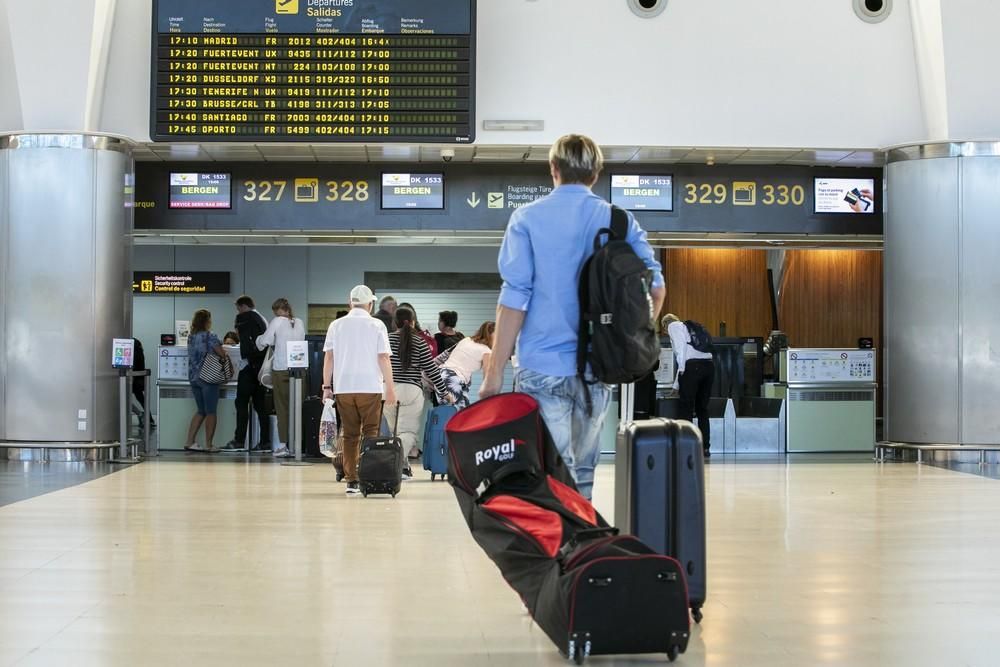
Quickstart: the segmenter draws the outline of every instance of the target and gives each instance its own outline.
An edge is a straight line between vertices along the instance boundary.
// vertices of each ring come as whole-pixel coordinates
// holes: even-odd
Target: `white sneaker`
[[[273,452],[273,456],[276,458],[287,458],[293,456],[287,447],[283,447]]]
[[[345,491],[346,495],[361,495],[361,490],[357,481],[348,483]]]
[[[412,470],[409,468],[403,470],[402,475],[402,481],[406,482],[407,481],[411,481],[413,478]]]

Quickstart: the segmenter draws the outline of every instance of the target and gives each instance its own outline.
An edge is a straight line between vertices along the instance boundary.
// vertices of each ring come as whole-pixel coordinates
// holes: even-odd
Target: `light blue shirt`
[[[499,303],[508,308],[526,312],[517,346],[518,367],[546,375],[563,377],[577,375],[576,358],[579,322],[578,282],[583,264],[593,252],[595,237],[599,229],[610,227],[611,205],[582,184],[558,186],[551,194],[515,211],[511,217],[499,255],[499,269],[503,282]],[[661,266],[636,219],[629,213],[629,229],[627,240],[654,274],[653,287],[662,287],[664,283]]]

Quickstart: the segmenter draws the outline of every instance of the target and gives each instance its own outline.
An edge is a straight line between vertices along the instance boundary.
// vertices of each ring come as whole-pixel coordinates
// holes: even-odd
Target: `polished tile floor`
[[[0,665],[239,665],[432,665],[565,665],[470,537],[448,486],[423,479],[408,484],[398,499],[346,498],[327,465],[295,468],[220,458],[208,461],[174,458],[148,462],[75,486],[0,507]],[[745,465],[714,459],[708,470],[710,578],[705,620],[679,664],[723,666],[992,666],[1000,664],[1000,481],[916,464],[767,462]],[[599,471],[597,505],[611,517],[612,471],[608,464]],[[590,664],[663,664],[661,655],[627,659],[593,658]]]

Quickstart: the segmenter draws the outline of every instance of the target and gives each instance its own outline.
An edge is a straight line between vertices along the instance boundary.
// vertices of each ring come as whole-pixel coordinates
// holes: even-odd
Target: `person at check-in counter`
[[[274,457],[286,457],[291,456],[288,446],[289,416],[289,377],[287,361],[287,342],[305,340],[305,326],[302,320],[294,316],[290,303],[284,298],[279,298],[272,305],[273,318],[270,322],[265,332],[256,339],[256,348],[262,351],[273,346],[272,369],[272,379],[275,410],[277,418],[280,443],[274,450]]]
[[[217,409],[220,389],[219,385],[209,384],[200,379],[201,371],[208,354],[215,354],[222,358],[226,358],[227,354],[217,336],[211,332],[212,319],[209,310],[201,309],[195,312],[192,319],[188,339],[188,376],[197,408],[191,420],[184,450],[191,451],[217,452],[213,444],[217,421]],[[200,447],[195,440],[203,423],[205,427],[205,447]]]
[[[680,408],[679,418],[694,422],[695,418],[702,434],[705,459],[710,457],[710,425],[709,408],[712,386],[714,381],[715,369],[712,353],[700,350],[694,347],[692,333],[686,324],[673,314],[667,314],[660,324],[669,336],[676,361],[677,374],[672,388],[679,390]]]

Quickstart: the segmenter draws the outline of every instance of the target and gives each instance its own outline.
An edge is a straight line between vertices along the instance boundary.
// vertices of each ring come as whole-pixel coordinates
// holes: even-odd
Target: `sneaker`
[[[356,482],[349,482],[345,491],[346,495],[357,495],[361,494],[359,483],[355,481]]]
[[[224,450],[238,450],[243,449],[243,446],[234,439],[226,443],[222,448]]]
[[[273,456],[276,458],[287,458],[293,456],[287,447],[283,447],[273,452]]]
[[[412,469],[408,467],[403,470],[402,475],[402,481],[412,481],[413,477]]]
[[[183,446],[184,451],[195,451],[193,452],[204,451],[200,444],[196,443],[188,444]]]

